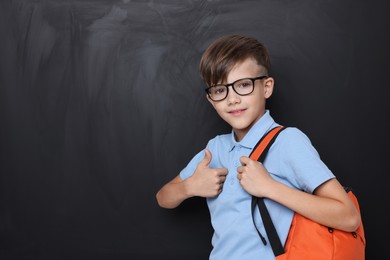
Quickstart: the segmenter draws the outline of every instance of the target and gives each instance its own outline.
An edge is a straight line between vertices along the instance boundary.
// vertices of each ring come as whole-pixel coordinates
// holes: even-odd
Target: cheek
[[[215,110],[219,113],[221,110],[222,112],[224,108],[224,104],[223,103],[225,100],[218,102],[211,102],[212,105]]]
[[[211,103],[213,107],[219,116],[220,114],[221,118],[223,115],[222,111],[223,111],[222,107],[220,103],[215,103],[211,102]]]
[[[225,119],[226,115],[221,109],[215,109],[217,113],[221,118]]]

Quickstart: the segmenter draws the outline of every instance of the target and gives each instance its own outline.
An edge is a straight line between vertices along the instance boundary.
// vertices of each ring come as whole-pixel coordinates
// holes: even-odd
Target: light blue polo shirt
[[[252,150],[261,137],[272,128],[278,126],[268,111],[260,118],[240,142],[236,142],[233,133],[217,136],[209,141],[207,148],[212,154],[211,168],[228,168],[228,173],[222,191],[217,197],[207,199],[212,224],[214,231],[212,241],[213,249],[210,255],[210,260],[251,260],[258,259],[267,260],[275,259],[269,243],[265,246],[261,241],[252,221],[251,210],[251,195],[242,188],[237,178],[237,168],[240,164],[240,156],[249,156]],[[321,184],[330,179],[334,178],[333,174],[321,160],[317,152],[306,135],[296,128],[289,127],[280,134],[269,151],[263,164],[273,178],[289,186],[311,193]],[[283,244],[286,239],[293,215],[291,210],[273,201],[265,199],[265,203],[273,220],[276,229]],[[204,157],[204,151],[200,151],[180,173],[180,177],[184,180],[193,174],[198,164]],[[256,209],[255,222],[262,235],[268,240],[257,207]]]

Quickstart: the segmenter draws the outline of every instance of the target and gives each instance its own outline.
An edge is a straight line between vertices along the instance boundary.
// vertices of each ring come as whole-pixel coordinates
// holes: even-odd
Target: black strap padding
[[[267,245],[267,241],[266,240],[259,230],[257,229],[254,219],[255,208],[257,204],[257,197],[252,196],[252,202],[251,207],[252,219],[253,223],[258,234],[261,239],[263,244],[266,245]]]
[[[267,209],[263,198],[256,198],[252,197],[252,201],[253,199],[257,200],[257,203],[261,217],[263,221],[264,227],[266,231],[271,247],[275,256],[278,256],[285,253],[284,248],[277,233],[276,229],[274,225]]]
[[[259,210],[271,247],[275,256],[280,255],[284,253],[284,249],[281,242],[271,218],[264,202],[265,199],[252,196],[252,216],[253,222],[260,237],[264,245],[266,245],[265,238],[261,234],[257,228],[254,221],[254,210],[257,203]],[[257,160],[262,163],[264,162],[267,153],[281,131],[285,129],[285,127],[281,127],[278,131],[270,141],[262,153]],[[267,135],[267,134],[262,137],[253,150],[254,151]],[[268,132],[270,132],[274,129],[270,129],[272,130]]]

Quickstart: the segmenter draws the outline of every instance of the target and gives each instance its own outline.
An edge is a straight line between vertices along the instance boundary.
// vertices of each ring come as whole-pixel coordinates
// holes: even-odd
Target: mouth
[[[236,110],[232,110],[228,112],[230,114],[234,116],[239,116],[243,114],[246,110],[247,109],[234,109]]]

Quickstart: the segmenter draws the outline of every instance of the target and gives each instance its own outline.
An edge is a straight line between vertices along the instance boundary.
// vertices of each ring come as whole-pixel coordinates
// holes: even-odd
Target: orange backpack
[[[365,250],[366,242],[362,221],[356,232],[347,232],[327,227],[319,224],[297,213],[294,214],[287,240],[284,249],[278,236],[263,199],[252,196],[252,218],[256,205],[258,206],[271,247],[277,260],[365,260]],[[270,131],[258,142],[249,158],[263,162],[268,151],[277,136],[285,127],[280,126],[275,128]],[[360,208],[356,197],[350,188],[345,188],[346,192],[353,202],[360,213]],[[267,241],[256,228],[265,246]]]

